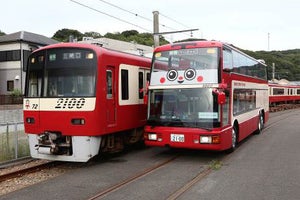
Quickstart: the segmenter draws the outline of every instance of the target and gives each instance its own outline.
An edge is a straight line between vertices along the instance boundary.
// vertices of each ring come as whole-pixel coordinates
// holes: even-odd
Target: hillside
[[[257,59],[261,59],[265,60],[265,61],[268,66],[268,80],[272,79],[272,63],[275,63],[275,78],[278,79],[286,79],[290,81],[299,81],[300,79],[300,49],[292,49],[294,50],[276,51],[257,51],[255,52],[247,50],[242,50],[242,51],[251,56]]]

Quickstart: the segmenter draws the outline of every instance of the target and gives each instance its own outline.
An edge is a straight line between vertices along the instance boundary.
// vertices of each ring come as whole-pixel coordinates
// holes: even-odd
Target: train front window
[[[150,91],[150,104],[148,120],[149,125],[173,126],[182,127],[210,128],[216,127],[220,127],[220,120],[219,106],[217,101],[217,97],[212,91],[212,89],[206,88],[200,88],[196,89],[178,89],[158,90],[154,90]]]
[[[28,89],[27,96],[30,97],[38,96],[47,97],[65,97],[88,96],[95,96],[96,64],[97,66],[96,57],[92,51],[88,50],[69,48],[63,48],[61,49],[54,49],[43,51],[44,61],[41,65],[40,63],[38,70],[36,69],[37,67],[31,63],[28,68],[29,72],[28,81]],[[37,55],[33,54],[30,59],[36,60]]]

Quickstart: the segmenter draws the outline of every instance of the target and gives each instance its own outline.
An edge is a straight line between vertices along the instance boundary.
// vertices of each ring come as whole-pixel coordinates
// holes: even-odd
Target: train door
[[[116,102],[115,83],[115,69],[113,66],[109,66],[106,70],[106,99],[107,104],[105,109],[107,113],[107,122],[108,126],[111,126],[116,124]]]

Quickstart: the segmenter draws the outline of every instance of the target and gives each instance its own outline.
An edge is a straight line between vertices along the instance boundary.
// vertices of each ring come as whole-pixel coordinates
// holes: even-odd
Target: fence
[[[17,123],[12,123],[0,124],[0,162],[17,159],[19,158],[26,157],[30,155],[28,141],[27,135],[24,133],[23,122],[15,122]]]
[[[22,110],[21,105],[6,105],[4,106],[0,106],[0,162],[2,162],[16,159],[29,156],[30,155],[27,135],[24,132],[24,125],[22,115]],[[2,94],[2,100],[4,99]],[[8,101],[8,99],[5,100]]]
[[[0,105],[5,105],[18,104],[22,104],[23,98],[22,96],[6,95],[0,95]]]

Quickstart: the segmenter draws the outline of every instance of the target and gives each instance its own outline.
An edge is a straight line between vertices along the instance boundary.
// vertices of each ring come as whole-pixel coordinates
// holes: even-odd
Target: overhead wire
[[[150,22],[152,22],[152,19],[150,19],[134,12],[127,9],[123,8],[119,6],[109,2],[105,0],[97,0],[99,1],[106,4],[116,8],[133,15],[136,17],[139,17]],[[178,22],[178,21],[171,18],[165,15],[160,13],[160,15],[161,15],[167,19],[172,21],[178,24],[180,24],[180,25],[190,29],[191,28],[187,26],[182,23]],[[159,26],[175,31],[177,30],[173,28],[160,23],[159,22]],[[190,35],[186,33],[182,33],[188,36],[191,36],[192,38],[192,33],[191,31],[191,35]],[[170,39],[172,40],[171,37]]]
[[[120,21],[131,25],[139,28],[145,31],[152,33],[152,31],[145,28],[141,26],[128,21],[112,15],[104,12],[102,11],[75,0],[69,0],[72,2],[89,9],[102,14],[110,17]],[[153,20],[146,17],[145,17],[134,12],[116,5],[104,0],[97,0],[101,2],[109,5],[116,8],[133,15],[136,17],[138,17],[150,22]],[[169,17],[164,14],[158,13],[165,18],[183,26],[187,28],[189,28],[189,27],[180,22]],[[171,30],[177,30],[173,28],[160,23],[158,25]],[[183,33],[187,35],[189,34]],[[192,35],[192,32],[191,33]]]
[[[111,3],[104,0],[97,0],[101,2],[102,2],[111,6],[119,9],[123,11],[133,15],[137,17],[139,17],[150,22],[154,21],[153,20],[148,18],[136,13],[129,10],[116,5]],[[173,30],[175,30],[174,28],[166,26],[166,25],[159,23],[160,26]]]
[[[144,27],[138,25],[127,21],[118,17],[114,16],[99,10],[91,7],[87,5],[74,0],[70,0],[70,1],[79,5],[85,7],[89,9],[105,15],[115,19],[123,22],[134,26],[139,28],[148,32],[153,32],[149,30],[144,28]]]

